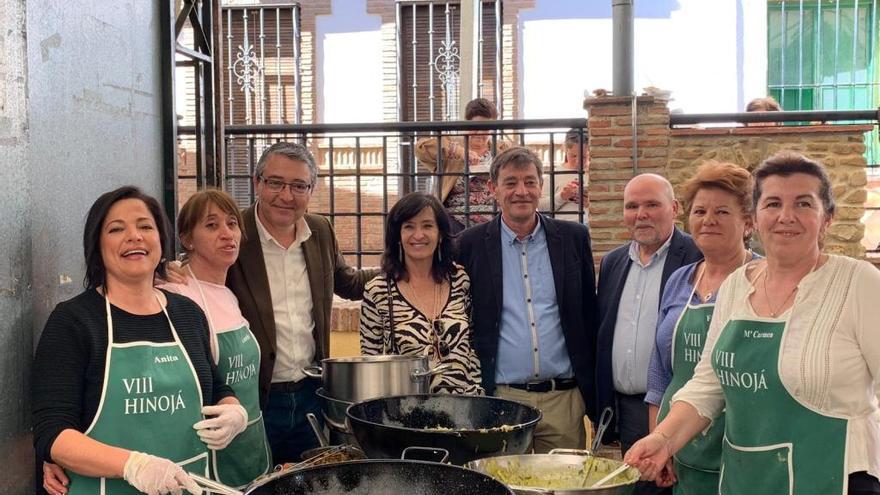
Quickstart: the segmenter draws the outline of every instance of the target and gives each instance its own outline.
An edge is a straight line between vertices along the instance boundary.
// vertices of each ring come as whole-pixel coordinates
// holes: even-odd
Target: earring
[[[438,262],[441,262],[442,264],[442,257],[441,248],[439,244],[436,250]]]
[[[402,264],[404,260],[404,255],[402,245],[403,244],[399,242],[398,244],[399,246],[399,260]]]

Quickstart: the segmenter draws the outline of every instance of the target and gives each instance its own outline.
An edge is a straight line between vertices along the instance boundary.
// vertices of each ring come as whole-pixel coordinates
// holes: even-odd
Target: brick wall
[[[301,60],[300,65],[300,74],[302,101],[302,124],[316,123],[319,114],[316,81],[316,51],[315,47],[316,19],[317,15],[331,15],[331,2],[326,0],[300,0],[300,30],[301,34],[300,51]]]
[[[652,172],[667,176],[676,188],[693,174],[697,165],[711,159],[732,162],[752,170],[767,157],[783,149],[793,150],[820,161],[826,166],[833,181],[838,210],[826,241],[826,252],[864,257],[864,249],[860,242],[865,230],[860,221],[864,209],[866,176],[864,153],[864,133],[873,127],[863,125],[742,127],[670,129],[667,102],[649,97],[638,97],[636,124],[636,173]],[[590,137],[591,201],[590,210],[594,252],[598,258],[630,238],[621,222],[623,211],[622,196],[624,186],[633,175],[632,99],[625,97],[601,97],[585,99],[584,107],[589,111],[588,128]]]
[[[593,249],[597,257],[629,240],[628,233],[621,223],[623,212],[622,196],[625,185],[633,175],[632,99],[625,97],[587,98],[585,105],[589,112],[588,127],[590,154],[590,221]],[[638,172],[652,172],[665,175],[669,137],[669,112],[665,103],[649,97],[639,97],[637,101],[636,142]]]
[[[519,105],[520,82],[518,77],[520,60],[518,48],[520,44],[519,11],[534,8],[535,0],[504,0],[502,6],[502,35],[501,42],[502,70],[501,119],[515,119],[521,116]]]

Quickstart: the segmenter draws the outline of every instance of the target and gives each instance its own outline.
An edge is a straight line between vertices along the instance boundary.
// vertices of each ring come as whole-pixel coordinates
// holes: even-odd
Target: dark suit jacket
[[[582,224],[552,219],[542,215],[541,220],[545,231],[562,327],[570,360],[589,416],[593,417],[594,364],[597,315],[594,265],[588,228]],[[471,279],[473,345],[481,363],[483,387],[488,395],[494,392],[503,295],[501,240],[501,220],[499,214],[492,221],[469,228],[460,234],[459,246],[461,262]]]
[[[302,245],[312,297],[314,326],[313,334],[316,346],[315,359],[319,361],[329,355],[330,317],[334,293],[348,299],[362,299],[365,284],[376,274],[376,270],[358,270],[347,265],[339,251],[336,236],[330,223],[325,217],[305,213],[305,220],[313,234]],[[262,355],[259,376],[261,405],[266,406],[276,355],[276,330],[269,284],[255,216],[255,210],[253,206],[242,212],[244,223],[243,231],[246,237],[242,240],[239,258],[227,273],[227,285],[238,298],[240,308],[259,344]]]
[[[608,253],[601,261],[598,288],[598,299],[600,319],[597,348],[597,405],[599,413],[607,407],[611,407],[614,411],[613,420],[604,437],[604,441],[614,440],[615,436],[617,415],[612,374],[612,347],[619,303],[627,276],[632,262],[629,256],[629,242]],[[680,267],[702,259],[702,255],[690,236],[675,227],[663,269],[660,290],[661,296],[670,274]]]

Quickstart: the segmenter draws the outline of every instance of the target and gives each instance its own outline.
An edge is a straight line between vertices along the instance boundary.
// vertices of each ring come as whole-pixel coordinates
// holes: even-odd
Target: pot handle
[[[515,493],[529,494],[550,495],[554,495],[556,492],[552,489],[548,489],[536,487],[527,487],[517,486],[509,485],[509,487],[515,491]]]
[[[352,431],[347,424],[347,421],[342,423],[332,420],[334,419],[329,418],[327,414],[324,414],[324,419],[327,424],[331,427],[337,430],[349,433]]]
[[[439,461],[430,461],[435,462],[442,463],[446,462],[449,456],[448,450],[441,448],[434,448],[414,446],[410,446],[405,448],[402,452],[401,457],[402,460],[418,460],[416,459],[410,459],[407,455],[419,452],[427,453],[431,456],[440,456]]]
[[[302,371],[307,377],[321,379],[323,376],[323,370],[322,366],[318,365],[311,365],[303,368],[302,367]]]
[[[417,381],[422,378],[444,372],[452,368],[452,364],[448,363],[444,363],[437,366],[431,369],[425,370],[426,371],[415,370],[411,373],[411,377],[412,381]]]
[[[593,456],[593,454],[590,450],[582,449],[572,449],[560,448],[556,448],[549,451],[549,455],[574,455]]]

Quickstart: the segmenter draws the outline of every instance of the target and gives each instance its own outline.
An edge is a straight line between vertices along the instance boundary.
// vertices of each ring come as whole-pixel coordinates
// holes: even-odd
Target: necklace
[[[443,283],[438,284],[434,283],[434,297],[431,308],[431,315],[425,314],[429,322],[429,328],[433,335],[433,349],[435,358],[439,360],[446,356],[449,352],[449,345],[440,337],[443,330],[442,322],[439,318],[439,312],[438,307],[440,303],[441,294]],[[405,281],[417,305],[422,306],[426,308],[410,280]]]
[[[786,297],[781,304],[781,305],[776,308],[771,304],[769,294],[767,288],[767,281],[769,277],[769,265],[766,266],[762,274],[763,278],[762,282],[764,295],[771,317],[775,318],[779,315],[781,311],[796,292],[799,284],[797,284],[791,289]],[[817,268],[819,263],[821,260],[821,254],[808,273],[812,273]]]
[[[438,307],[442,284],[433,283],[434,291],[434,296],[431,307],[431,314],[425,313],[425,315],[432,325],[438,314],[437,305]],[[427,307],[409,279],[405,281],[409,291],[413,297],[414,301],[417,305],[426,309],[427,311]]]
[[[715,294],[715,291],[710,290],[704,291],[699,289],[699,285],[703,283],[704,277],[703,277],[706,271],[706,262],[704,261],[702,265],[702,269],[699,276],[697,283],[697,287],[703,303],[709,302]],[[752,256],[751,250],[746,250],[744,257],[742,261],[739,266],[741,266],[748,262],[748,261]]]

